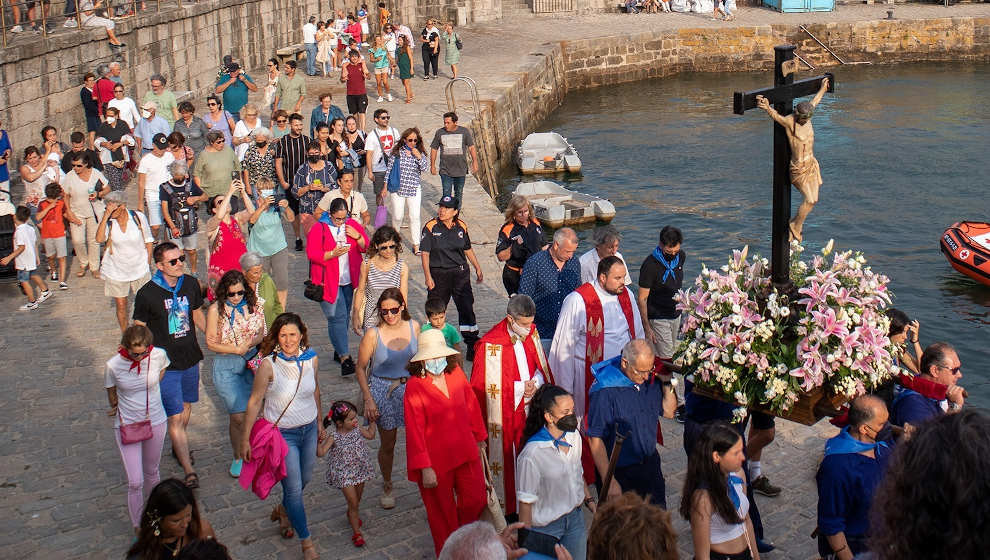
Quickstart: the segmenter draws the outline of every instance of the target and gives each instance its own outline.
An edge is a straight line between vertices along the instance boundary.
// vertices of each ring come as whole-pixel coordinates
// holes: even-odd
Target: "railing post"
[[[0,0],[0,33],[2,33],[3,48],[7,48],[6,27],[5,16],[3,8],[4,1]]]

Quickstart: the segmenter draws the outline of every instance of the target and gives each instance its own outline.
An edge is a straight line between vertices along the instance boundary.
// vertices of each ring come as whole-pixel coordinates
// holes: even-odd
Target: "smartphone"
[[[544,555],[552,558],[556,558],[555,545],[559,543],[559,539],[546,534],[524,528],[518,529],[518,542],[519,546],[525,548],[530,552]]]

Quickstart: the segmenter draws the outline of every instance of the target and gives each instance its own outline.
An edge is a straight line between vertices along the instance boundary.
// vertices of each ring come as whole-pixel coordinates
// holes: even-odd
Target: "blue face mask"
[[[447,360],[444,358],[439,358],[435,359],[425,360],[424,365],[425,369],[432,374],[439,375],[443,373],[447,365]]]

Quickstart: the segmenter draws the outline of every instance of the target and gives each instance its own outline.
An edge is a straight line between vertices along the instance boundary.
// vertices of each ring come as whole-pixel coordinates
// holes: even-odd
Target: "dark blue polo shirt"
[[[876,459],[857,453],[849,453],[828,455],[823,459],[816,476],[819,497],[818,508],[818,528],[822,534],[828,536],[843,532],[848,536],[860,537],[868,535],[869,525],[869,511],[876,488],[882,479],[891,450],[883,446],[878,446],[875,451]]]
[[[901,388],[895,396],[890,414],[890,423],[901,427],[906,423],[916,426],[927,420],[944,414],[939,401],[928,398],[912,390]]]
[[[616,429],[628,436],[623,444],[617,465],[619,467],[642,463],[645,459],[657,453],[656,449],[658,424],[662,413],[663,387],[659,378],[636,385],[618,369],[621,356],[592,366],[596,379],[601,388],[592,386],[588,414],[588,436],[602,439],[606,448],[606,453],[610,454],[615,441]]]

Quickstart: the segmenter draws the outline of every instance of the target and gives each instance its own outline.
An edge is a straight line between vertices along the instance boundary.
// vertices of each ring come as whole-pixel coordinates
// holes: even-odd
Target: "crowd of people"
[[[690,522],[694,552],[698,559],[757,559],[771,549],[754,495],[780,496],[761,467],[762,454],[774,437],[774,418],[757,412],[734,424],[733,406],[697,394],[671,363],[679,345],[680,313],[674,299],[684,280],[684,235],[670,224],[659,230],[656,247],[642,259],[635,287],[614,225],[595,228],[592,248],[579,256],[577,233],[559,227],[549,240],[525,197],[509,199],[494,251],[508,298],[504,318],[492,326],[477,324],[472,283],[485,280],[461,208],[465,177],[479,166],[473,138],[450,111],[429,142],[417,127],[392,127],[390,110],[379,107],[365,129],[366,94],[351,88],[372,78],[360,48],[369,46],[379,92],[388,92],[388,72],[404,66],[388,46],[412,43],[381,6],[379,26],[401,38],[369,37],[366,11],[313,26],[314,62],[327,58],[348,86],[347,115],[324,93],[310,114],[309,136],[305,135],[305,83],[290,60],[283,75],[272,58],[263,92],[232,57],[225,58],[200,116],[191,100],[179,102],[162,74],[153,75],[140,105],[127,97],[116,66],[104,65],[86,77],[80,93],[88,133],[74,132],[65,146],[53,126],[41,130],[41,145],[25,147],[20,176],[24,191],[15,212],[14,252],[0,257],[0,265],[14,264],[30,312],[67,284],[67,233],[73,242],[75,275],[102,279],[121,331],[119,349],[104,365],[104,385],[127,482],[127,509],[136,537],[128,558],[225,558],[226,552],[194,499],[200,481],[188,435],[194,405],[200,399],[200,368],[209,350],[213,388],[228,416],[230,476],[265,501],[277,484],[282,497],[269,516],[284,538],[298,538],[305,559],[318,557],[303,496],[319,456],[327,460],[325,482],[343,494],[354,547],[367,544],[361,513],[365,484],[381,479],[380,508],[393,509],[395,455],[405,453],[406,476],[419,490],[439,558],[517,558],[528,552],[573,559],[678,558],[678,537],[671,527],[664,467],[676,451],[663,448],[662,417],[682,421],[688,467],[676,512]],[[819,550],[824,558],[922,558],[950,546],[966,557],[980,556],[986,489],[961,483],[959,473],[985,470],[989,417],[965,405],[960,358],[947,342],[921,347],[918,323],[889,308],[891,341],[908,348],[899,361],[906,374],[851,403],[839,434],[827,440],[817,476]],[[321,307],[331,348],[317,348],[289,293],[290,231],[307,268],[304,296]],[[357,402],[320,392],[320,355],[357,381]],[[437,43],[456,36],[427,25],[422,36],[424,77],[436,72]],[[443,188],[434,216],[422,223],[422,175],[438,174]],[[167,439],[183,478],[160,481],[159,462]],[[10,142],[0,130],[0,192],[9,195]],[[409,282],[426,288],[422,325],[410,313]],[[325,48],[328,36],[350,35],[354,48]],[[502,532],[480,519],[483,514],[511,522]],[[451,298],[457,310],[457,326],[445,320]],[[37,226],[49,269],[42,275]],[[407,245],[422,267],[401,258]],[[964,520],[954,514],[961,506],[976,514]],[[400,429],[405,429],[405,450],[395,448]],[[136,209],[128,208],[128,189],[137,193]],[[366,442],[379,440],[375,462]],[[263,103],[250,103],[253,91],[265,94]],[[915,484],[922,474],[934,490]],[[408,238],[401,233],[408,212]]]

